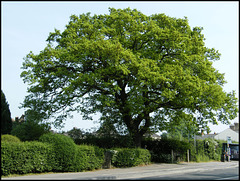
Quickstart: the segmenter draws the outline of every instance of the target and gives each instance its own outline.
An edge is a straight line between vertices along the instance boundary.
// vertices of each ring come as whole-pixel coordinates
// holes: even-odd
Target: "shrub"
[[[48,133],[49,133],[49,129],[50,127],[46,124],[41,124],[36,121],[26,121],[22,123],[16,123],[16,124],[13,128],[11,132],[11,134],[18,137],[22,141],[37,141],[41,135]]]
[[[194,143],[192,140],[191,145],[192,145],[190,149],[190,157],[192,161],[200,162],[201,161],[208,161],[213,160],[220,161],[222,152],[222,143],[223,142],[219,141],[209,138],[202,140],[196,140],[195,146],[194,147]]]
[[[197,155],[196,156],[196,162],[206,162],[210,161],[210,160],[208,156],[203,154],[204,155],[199,154]]]
[[[75,171],[91,170],[101,168],[102,165],[104,161],[104,154],[103,149],[99,148],[95,146],[81,145],[77,145],[76,159],[75,166]]]
[[[55,161],[53,153],[53,147],[50,145],[45,143],[35,142],[2,142],[1,145],[1,175],[17,174],[34,173],[47,171],[51,171],[54,165]]]
[[[74,142],[70,137],[60,134],[58,134],[48,133],[43,135],[38,139],[42,142],[46,142],[52,144],[54,148],[54,152],[56,164],[54,168],[54,171],[72,171],[76,170],[74,169],[76,158],[76,154],[77,148]]]
[[[75,151],[70,156],[70,151],[64,155],[63,152],[67,150],[60,151],[61,147],[58,146],[58,144],[62,144],[69,149],[73,148],[66,144],[66,140],[71,141],[67,138],[65,138],[64,135],[60,136],[54,136],[54,138],[48,135],[44,135],[41,139],[47,142],[42,143],[34,141],[30,142],[1,142],[1,175],[18,174],[35,173],[55,171],[60,171],[60,168],[63,171],[78,171],[91,170],[96,169],[101,167],[104,161],[104,150],[95,146],[79,145],[75,145]],[[65,160],[65,164],[66,168],[62,169],[63,163],[59,169],[59,159],[63,162],[62,156]],[[56,137],[60,139],[59,143],[54,144],[46,139],[51,139],[53,143]],[[60,149],[57,152],[56,149]],[[65,140],[63,142],[63,137]]]
[[[150,163],[151,157],[151,155],[149,151],[145,149],[137,148],[117,148],[113,150],[116,150],[115,154],[113,154],[112,160],[112,164],[116,167],[130,167],[139,165],[143,164],[147,164]]]
[[[5,135],[1,135],[1,141],[4,142],[20,142],[20,139],[17,137],[12,135],[6,134]]]
[[[180,156],[181,159],[185,159],[187,150],[188,149],[190,148],[190,144],[186,142],[178,140],[172,139],[162,139],[160,140],[144,140],[142,143],[143,146],[147,146],[145,147],[150,151],[152,158],[152,160],[151,161],[159,163],[171,163],[172,160],[171,155],[171,151],[172,149],[176,157],[176,154]]]

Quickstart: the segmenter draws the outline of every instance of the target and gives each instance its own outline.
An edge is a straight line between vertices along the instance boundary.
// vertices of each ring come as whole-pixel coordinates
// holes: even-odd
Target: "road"
[[[239,161],[232,161],[230,162],[218,162],[196,163],[191,163],[169,164],[151,164],[151,165],[126,168],[105,169],[93,171],[86,172],[70,173],[57,173],[47,174],[31,175],[15,177],[2,178],[2,180],[64,180],[239,180]]]

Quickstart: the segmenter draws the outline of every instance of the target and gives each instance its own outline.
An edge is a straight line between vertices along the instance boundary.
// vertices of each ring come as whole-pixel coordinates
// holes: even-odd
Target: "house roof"
[[[231,137],[232,139],[232,141],[238,141],[239,139],[238,140],[239,134],[239,133],[235,131],[234,131],[230,128],[228,128],[218,134],[214,137],[216,139],[225,140],[228,138],[226,137]]]
[[[143,136],[147,137],[160,138],[162,137],[157,134],[153,133],[149,134],[150,133],[145,133]]]
[[[207,135],[203,135],[201,136],[195,135],[195,138],[198,139],[212,138],[213,138],[218,134],[205,134]]]

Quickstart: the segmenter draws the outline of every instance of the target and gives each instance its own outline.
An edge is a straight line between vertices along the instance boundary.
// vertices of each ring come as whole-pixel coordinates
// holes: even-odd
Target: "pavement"
[[[104,169],[92,171],[85,172],[63,173],[40,174],[36,175],[30,175],[14,177],[10,177],[2,178],[2,180],[159,180],[164,179],[179,180],[192,180],[192,178],[197,179],[201,178],[206,179],[223,180],[234,179],[239,180],[239,170],[238,172],[239,165],[239,161],[232,161],[230,162],[216,162],[194,163],[190,163],[168,164],[152,164],[144,166],[133,167],[129,168],[122,168]],[[201,174],[204,174],[204,177],[201,177]]]

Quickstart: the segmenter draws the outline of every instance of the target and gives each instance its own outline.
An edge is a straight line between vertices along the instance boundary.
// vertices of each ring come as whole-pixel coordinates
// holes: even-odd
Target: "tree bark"
[[[141,148],[141,146],[143,135],[141,133],[137,133],[133,136],[134,138],[135,147]]]

